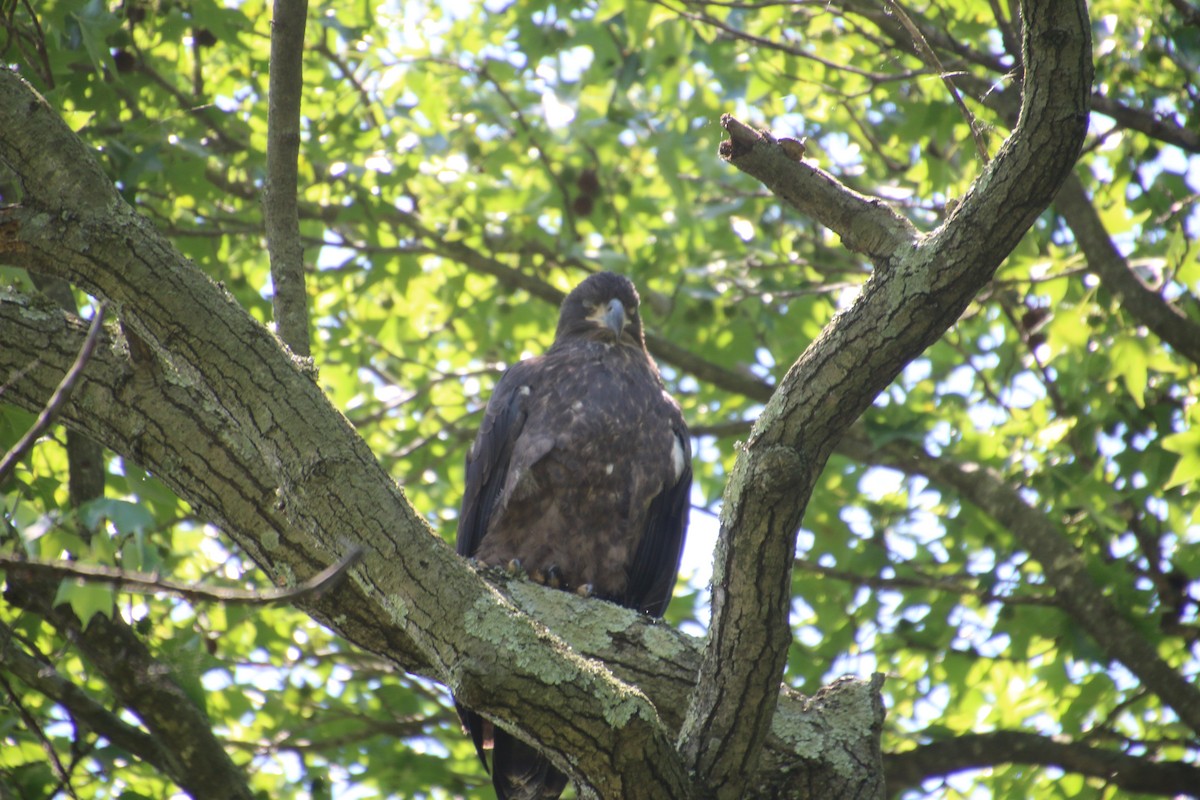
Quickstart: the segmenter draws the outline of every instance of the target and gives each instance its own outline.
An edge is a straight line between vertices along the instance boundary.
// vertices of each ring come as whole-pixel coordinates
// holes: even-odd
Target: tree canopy
[[[490,785],[453,713],[447,689],[549,749],[588,796],[805,797],[1171,797],[1200,787],[1200,403],[1200,8],[1188,0],[998,3],[598,1],[397,3],[15,0],[2,5],[0,100],[0,448],[17,456],[1,473],[0,797],[489,797]],[[667,623],[470,569],[452,550],[465,452],[504,367],[548,347],[564,292],[600,268],[628,274],[640,288],[649,345],[696,438],[691,541]],[[561,707],[504,709],[494,698],[540,687]],[[349,556],[338,586],[305,582]],[[50,395],[74,363],[79,381],[55,403]]]

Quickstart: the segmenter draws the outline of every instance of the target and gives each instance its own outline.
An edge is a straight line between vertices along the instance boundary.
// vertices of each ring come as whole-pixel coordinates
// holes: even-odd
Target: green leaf
[[[99,615],[112,619],[115,601],[115,595],[111,587],[93,582],[77,579],[65,579],[60,583],[52,605],[68,604],[85,628],[94,616]]]
[[[1191,484],[1200,480],[1200,424],[1180,433],[1175,434],[1162,438],[1162,448],[1179,456],[1174,468],[1164,488],[1172,488]]]
[[[1109,352],[1112,374],[1121,378],[1128,392],[1140,409],[1145,407],[1145,394],[1149,374],[1146,351],[1137,340],[1123,338],[1114,343]]]

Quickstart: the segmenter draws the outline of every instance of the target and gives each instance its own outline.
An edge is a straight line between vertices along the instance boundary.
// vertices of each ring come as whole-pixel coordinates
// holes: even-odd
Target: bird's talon
[[[506,571],[511,575],[516,576],[522,574],[524,570],[520,560],[514,558],[507,562],[505,566]]]
[[[561,571],[556,565],[552,565],[546,572],[545,577],[545,584],[551,588],[556,589],[563,588],[564,581]]]
[[[594,589],[593,585],[589,583],[586,583],[579,586],[574,590],[576,594],[581,597],[587,598],[592,596]]]

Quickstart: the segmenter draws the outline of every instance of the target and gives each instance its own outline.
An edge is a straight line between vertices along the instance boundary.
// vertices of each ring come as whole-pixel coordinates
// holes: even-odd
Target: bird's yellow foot
[[[529,572],[529,579],[536,583],[555,589],[562,589],[567,588],[561,571],[556,565],[552,565],[544,570],[538,569],[534,569]]]

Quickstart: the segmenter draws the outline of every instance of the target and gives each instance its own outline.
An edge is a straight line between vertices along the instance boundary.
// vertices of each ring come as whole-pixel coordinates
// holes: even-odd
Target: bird
[[[612,602],[660,618],[671,599],[686,533],[692,477],[690,436],[679,405],[665,389],[659,370],[646,348],[637,290],[629,277],[601,271],[581,281],[562,301],[553,343],[546,352],[512,365],[497,382],[466,460],[466,478],[456,544],[458,554],[486,564],[520,572],[539,583]],[[498,800],[554,800],[566,789],[567,777],[534,748],[456,702],[465,731],[470,735],[486,770],[488,745],[492,748],[491,780]]]

